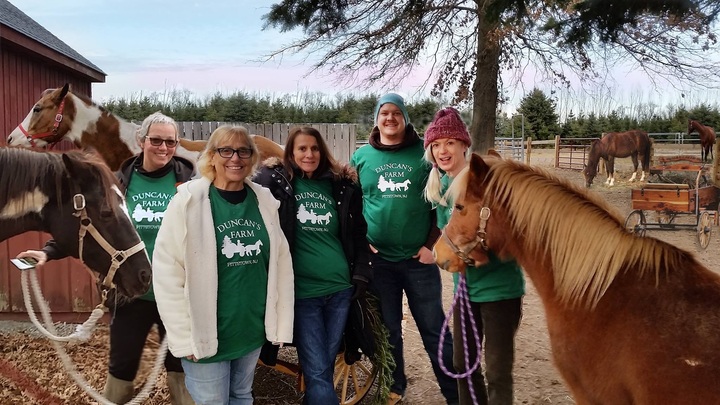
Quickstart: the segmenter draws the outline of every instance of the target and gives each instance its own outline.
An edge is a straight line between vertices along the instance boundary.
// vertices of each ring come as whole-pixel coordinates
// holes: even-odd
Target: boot
[[[134,393],[134,386],[132,381],[127,381],[116,378],[108,373],[103,396],[114,403],[119,404],[124,404],[132,400]]]
[[[167,383],[169,390],[170,403],[173,405],[193,405],[195,404],[192,398],[186,388],[184,378],[185,380],[185,374],[181,372],[167,372]]]

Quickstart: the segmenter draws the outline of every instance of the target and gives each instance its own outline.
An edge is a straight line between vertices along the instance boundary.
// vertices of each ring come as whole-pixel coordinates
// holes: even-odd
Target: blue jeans
[[[338,404],[339,400],[334,388],[333,380],[335,360],[341,344],[349,309],[353,288],[349,288],[333,294],[314,298],[296,299],[295,306],[294,343],[297,349],[299,361],[303,374],[306,386],[304,403],[315,405]]]
[[[438,267],[434,264],[424,264],[413,258],[398,262],[390,262],[373,254],[374,277],[370,285],[371,292],[379,298],[383,320],[389,332],[389,342],[393,347],[392,352],[396,365],[393,375],[394,381],[390,391],[403,395],[407,387],[407,380],[404,370],[403,346],[401,325],[402,317],[402,304],[403,290],[407,296],[410,310],[416,323],[426,351],[430,359],[433,370],[443,395],[449,404],[456,404],[458,399],[457,381],[443,372],[438,361],[438,349],[441,329],[445,316],[442,304],[442,286]],[[453,346],[451,333],[447,330],[444,335],[443,356],[443,363],[449,371],[454,372],[453,361]]]
[[[229,361],[221,361],[213,363],[198,363],[182,358],[182,363],[185,373],[185,383],[188,391],[197,405],[249,405],[253,404],[252,388],[256,365],[260,354],[260,347],[246,355],[237,359]]]

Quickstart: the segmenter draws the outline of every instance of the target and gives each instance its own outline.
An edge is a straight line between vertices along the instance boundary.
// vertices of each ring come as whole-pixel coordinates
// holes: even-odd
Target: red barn
[[[24,118],[44,89],[60,87],[70,82],[73,92],[91,97],[91,83],[104,82],[106,75],[103,71],[6,0],[0,0],[0,129],[0,146],[5,146],[7,136]],[[90,311],[98,301],[92,279],[77,260],[66,259],[48,264],[40,274],[44,294],[52,309],[56,320],[73,321],[86,318],[78,313]],[[20,272],[10,264],[9,259],[26,249],[39,249],[50,236],[32,231],[0,243],[0,318],[26,318],[20,283]]]

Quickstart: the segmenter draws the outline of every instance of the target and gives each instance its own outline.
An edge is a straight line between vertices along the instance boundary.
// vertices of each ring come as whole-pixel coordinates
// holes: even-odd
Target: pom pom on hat
[[[472,143],[466,125],[462,120],[459,113],[455,108],[447,107],[437,112],[426,130],[424,137],[424,148],[427,148],[429,144],[438,139],[448,138],[460,140],[468,146]]]

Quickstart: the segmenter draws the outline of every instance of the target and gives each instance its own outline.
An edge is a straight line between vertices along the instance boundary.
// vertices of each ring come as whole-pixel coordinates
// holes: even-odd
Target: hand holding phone
[[[30,269],[35,268],[37,262],[34,258],[28,257],[24,258],[16,258],[10,259],[11,263],[16,266],[19,270],[26,270]]]

